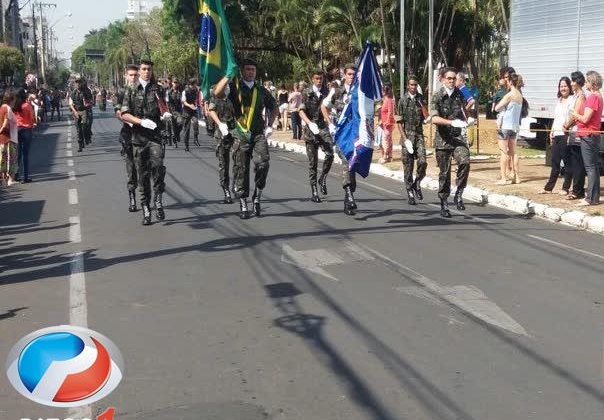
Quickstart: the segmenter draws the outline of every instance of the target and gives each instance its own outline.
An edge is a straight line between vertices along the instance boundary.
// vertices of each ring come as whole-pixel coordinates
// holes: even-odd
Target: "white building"
[[[143,17],[149,13],[152,9],[156,7],[161,6],[161,1],[152,0],[148,1],[140,0],[127,0],[127,4],[128,4],[126,12],[126,19],[130,20],[134,20]]]

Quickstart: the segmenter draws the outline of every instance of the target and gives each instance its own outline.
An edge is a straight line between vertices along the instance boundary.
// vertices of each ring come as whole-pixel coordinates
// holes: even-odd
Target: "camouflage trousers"
[[[319,134],[315,135],[306,127],[304,128],[303,139],[305,140],[307,157],[309,161],[309,181],[311,185],[317,184],[318,152],[319,148],[322,149],[325,154],[321,175],[327,175],[331,168],[334,158],[333,142],[332,137],[328,130],[325,129],[321,130]]]
[[[181,140],[184,141],[185,147],[189,147],[189,141],[191,129],[192,127],[194,139],[197,142],[199,133],[199,124],[198,119],[196,115],[189,115],[183,114],[183,125],[181,131]]]
[[[457,188],[462,190],[466,187],[470,170],[470,153],[467,145],[463,145],[456,145],[454,149],[436,149],[435,153],[438,166],[439,166],[439,186],[438,195],[441,200],[446,200],[450,194],[451,190],[451,168],[452,158],[457,162],[457,178],[456,182]]]
[[[164,154],[164,148],[162,144],[152,141],[147,141],[145,145],[133,144],[133,155],[137,173],[139,190],[141,198],[141,204],[145,205],[149,205],[151,201],[151,180],[153,180],[153,190],[154,194],[163,193],[165,188],[164,177],[165,179],[166,168],[163,164]]]
[[[91,126],[92,128],[92,113],[86,110],[82,111],[78,111],[78,117],[75,122],[78,138],[78,142],[80,147],[84,147],[86,144],[90,144],[92,135]]]
[[[233,135],[234,139],[232,152],[233,162],[233,192],[236,198],[245,198],[249,197],[249,187],[250,179],[249,175],[250,167],[250,163],[253,159],[255,178],[255,187],[259,189],[264,189],[270,165],[270,158],[268,144],[267,140],[264,134],[257,135],[248,141],[237,133]]]
[[[350,187],[351,192],[355,193],[357,184],[356,181],[356,173],[349,170],[348,162],[346,156],[338,149],[338,155],[342,161],[342,185],[343,189]]]
[[[224,189],[229,189],[230,181],[230,176],[229,172],[230,166],[230,156],[231,150],[233,143],[233,138],[230,134],[224,138],[216,139],[216,148],[215,152],[218,159],[218,168],[219,180],[220,186]]]
[[[425,144],[425,140],[423,135],[416,135],[407,137],[410,139],[413,144],[414,153],[410,155],[401,140],[402,152],[401,159],[403,164],[405,188],[407,191],[413,189],[413,184],[419,186],[421,181],[426,175],[427,164]],[[413,179],[414,162],[417,162],[417,171],[415,181]]]
[[[136,167],[134,159],[134,153],[132,143],[132,133],[131,129],[128,125],[124,125],[120,132],[120,138],[119,140],[122,146],[122,154],[125,160],[126,165],[127,181],[127,188],[129,192],[134,192],[138,184],[137,174]]]

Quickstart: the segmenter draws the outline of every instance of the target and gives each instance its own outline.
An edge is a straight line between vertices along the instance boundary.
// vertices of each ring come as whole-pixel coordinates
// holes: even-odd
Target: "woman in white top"
[[[518,166],[517,162],[514,158],[516,143],[516,137],[519,129],[523,98],[521,93],[518,89],[519,81],[519,76],[514,72],[508,72],[506,79],[506,85],[509,91],[495,107],[495,112],[502,112],[501,123],[500,129],[498,133],[498,138],[499,148],[501,152],[500,161],[500,171],[501,179],[495,184],[502,185],[506,185],[519,182]],[[511,165],[512,171],[508,174],[508,170]]]
[[[563,185],[559,193],[561,195],[568,195],[572,180],[572,173],[570,163],[570,150],[568,144],[568,136],[564,131],[564,125],[570,116],[571,106],[575,102],[571,100],[571,79],[565,76],[559,80],[557,97],[558,97],[555,108],[555,116],[549,136],[551,148],[551,169],[549,179],[539,194],[551,194],[560,175],[561,161],[564,163],[565,172]]]
[[[16,117],[15,117],[11,108],[14,106],[14,92],[12,88],[8,88],[2,97],[0,108],[0,180],[5,179],[8,186],[16,183],[15,177],[18,163],[17,156],[18,130]]]

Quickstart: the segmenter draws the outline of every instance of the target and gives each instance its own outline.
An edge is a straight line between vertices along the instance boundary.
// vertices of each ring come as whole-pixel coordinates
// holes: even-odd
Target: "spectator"
[[[474,109],[475,101],[470,91],[466,85],[465,80],[466,76],[463,72],[459,72],[456,76],[456,86],[461,92],[464,98],[466,115]]]
[[[7,181],[8,186],[12,185],[16,183],[17,161],[17,144],[18,140],[17,123],[16,119],[11,108],[14,106],[14,93],[12,89],[7,89],[2,98],[2,104],[0,107],[0,176]]]
[[[571,110],[570,113],[569,118],[563,126],[564,130],[569,130],[569,138],[568,142],[570,151],[571,168],[573,181],[572,192],[568,193],[567,200],[582,199],[585,195],[585,181],[586,173],[580,146],[581,142],[576,135],[577,127]],[[572,110],[577,111],[582,107],[586,99],[583,91],[583,87],[585,83],[585,76],[579,71],[571,73],[571,87],[573,91],[573,95],[570,99],[569,107]]]
[[[379,162],[384,163],[392,161],[392,151],[393,147],[392,142],[392,133],[395,125],[394,110],[394,104],[392,87],[388,85],[384,85],[382,91],[384,99],[380,111],[380,125],[383,131],[382,141],[380,144],[380,148],[382,156]]]
[[[544,187],[538,194],[551,194],[560,174],[561,162],[564,162],[565,171],[563,184],[559,195],[567,195],[571,185],[572,179],[572,174],[570,164],[570,157],[568,144],[568,136],[563,130],[563,125],[568,119],[570,112],[570,104],[571,82],[569,78],[565,76],[559,80],[558,90],[553,122],[549,137],[551,148],[552,158],[550,176]]]
[[[589,92],[589,95],[580,107],[572,112],[573,118],[576,120],[577,130],[576,136],[581,140],[581,151],[588,179],[588,185],[584,199],[576,205],[581,206],[595,205],[599,204],[600,194],[600,183],[599,164],[600,142],[601,137],[600,133],[601,121],[603,110],[603,100],[600,90],[602,86],[602,79],[599,73],[595,71],[588,71],[586,74],[586,87]]]
[[[288,124],[288,106],[289,108],[288,93],[285,84],[282,84],[280,88],[277,93],[277,98],[279,106],[279,115],[282,131],[286,131]]]
[[[293,86],[293,91],[289,94],[288,98],[289,108],[289,112],[291,115],[291,121],[293,136],[293,140],[300,140],[302,133],[301,120],[299,114],[299,108],[302,102],[302,96],[298,86],[295,82]]]
[[[516,138],[519,127],[523,100],[521,92],[517,89],[518,83],[518,75],[514,72],[508,72],[506,75],[506,86],[509,90],[499,103],[495,107],[495,112],[502,112],[500,129],[498,132],[499,136],[498,141],[501,154],[500,159],[500,171],[501,179],[495,184],[500,185],[507,185],[513,183],[520,183],[517,164],[514,158],[516,145]],[[512,166],[512,171],[508,173],[510,163]]]
[[[15,98],[15,104],[13,110],[17,120],[18,132],[18,164],[21,183],[27,183],[31,182],[29,175],[29,155],[31,143],[33,135],[33,129],[36,125],[36,121],[33,106],[27,100],[27,95],[25,90],[22,88],[17,91]]]

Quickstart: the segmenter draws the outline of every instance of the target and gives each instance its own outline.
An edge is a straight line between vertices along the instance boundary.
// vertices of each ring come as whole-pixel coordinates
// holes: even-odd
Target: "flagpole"
[[[404,96],[403,95],[404,90],[405,70],[405,47],[404,42],[405,20],[405,13],[404,8],[405,4],[405,0],[400,0],[400,67],[399,81],[400,97]]]
[[[429,109],[431,109],[433,90],[433,34],[434,8],[434,0],[429,0],[429,36],[428,69],[428,79],[429,83],[428,88],[428,99]]]

